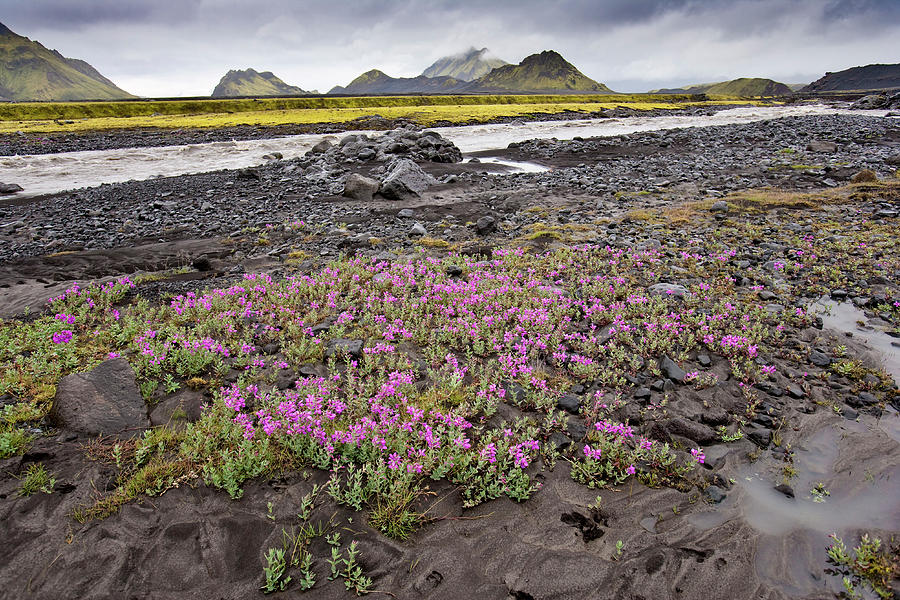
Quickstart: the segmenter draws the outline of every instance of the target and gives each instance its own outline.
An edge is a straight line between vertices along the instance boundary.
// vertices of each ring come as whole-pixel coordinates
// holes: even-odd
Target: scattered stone
[[[378,192],[380,184],[377,180],[356,173],[352,173],[346,177],[342,196],[357,200],[367,202],[372,200],[375,193]]]
[[[135,381],[135,374],[129,362],[121,357],[105,361],[89,372],[67,375],[60,380],[50,414],[51,421],[63,428],[90,435],[112,435],[123,434],[130,437],[137,435],[150,425],[145,404]]]
[[[795,494],[793,488],[789,485],[782,483],[774,487],[775,490],[781,493],[788,498],[795,499]]]
[[[747,434],[747,438],[756,445],[762,448],[767,448],[771,443],[772,433],[769,429],[758,427],[753,427]]]
[[[851,183],[866,183],[877,182],[878,180],[877,174],[873,171],[869,169],[863,169],[851,177]]]
[[[644,387],[640,387],[635,391],[634,398],[637,400],[649,400],[652,395],[651,389]]]
[[[426,173],[415,163],[411,159],[397,159],[390,167],[387,175],[381,184],[379,192],[385,198],[397,200],[408,200],[418,198],[420,193],[429,187],[438,183],[435,179]]]
[[[698,364],[703,368],[707,368],[711,366],[711,361],[710,357],[706,354],[699,354],[697,357]]]
[[[675,417],[665,424],[665,430],[671,435],[677,435],[688,439],[701,445],[705,445],[716,442],[718,438],[715,431],[710,427],[683,417]]]
[[[729,207],[727,201],[723,200],[719,200],[710,207],[710,211],[716,213],[726,213],[729,211]]]
[[[490,215],[479,218],[475,225],[475,228],[478,234],[485,235],[495,230],[496,228],[496,219]]]
[[[325,351],[325,358],[340,357],[347,355],[354,358],[360,358],[362,355],[362,351],[364,343],[362,340],[354,340],[339,338],[328,342]]]
[[[720,503],[725,499],[727,495],[725,490],[715,485],[711,485],[706,488],[704,493],[707,500],[711,503],[716,504]]]
[[[572,414],[578,414],[582,405],[582,401],[580,397],[574,394],[566,393],[560,397],[557,403],[557,407]]]
[[[648,287],[648,291],[651,295],[662,296],[671,296],[681,298],[689,294],[689,291],[682,285],[667,283],[658,283]]]
[[[806,150],[811,152],[828,153],[832,153],[837,151],[837,144],[833,142],[820,140],[813,140],[808,143]]]
[[[810,362],[816,366],[823,368],[829,367],[832,363],[832,359],[824,353],[818,351],[814,351],[810,353]]]
[[[327,140],[322,140],[311,148],[310,153],[315,154],[323,154],[329,151],[332,147],[332,143]]]
[[[667,356],[664,356],[659,365],[661,372],[669,379],[678,383],[683,383],[686,375],[686,372],[675,363],[672,359]]]
[[[788,385],[787,390],[789,396],[795,399],[801,399],[807,396],[804,390],[798,385],[793,383]]]
[[[425,227],[420,223],[416,222],[409,231],[408,236],[411,237],[422,237],[427,235],[427,231]]]
[[[0,194],[8,195],[16,193],[22,191],[24,191],[22,187],[17,184],[9,184],[0,182]]]

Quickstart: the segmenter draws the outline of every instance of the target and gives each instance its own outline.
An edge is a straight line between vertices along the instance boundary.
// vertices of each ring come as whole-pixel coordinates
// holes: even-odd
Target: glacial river
[[[110,183],[248,167],[264,163],[264,155],[278,151],[287,159],[301,156],[323,139],[335,141],[348,134],[309,134],[267,139],[155,147],[59,153],[55,154],[0,157],[0,181],[19,184],[26,190],[17,197],[34,196]],[[698,116],[684,115],[534,122],[433,128],[445,137],[451,140],[465,153],[506,148],[509,143],[537,138],[555,138],[563,140],[581,137],[613,136],[637,132],[746,123],[791,116],[845,114],[867,114],[873,116],[884,116],[887,111],[853,111],[821,105],[804,106],[743,107],[724,110],[712,115]],[[379,132],[364,131],[358,132],[376,136]]]

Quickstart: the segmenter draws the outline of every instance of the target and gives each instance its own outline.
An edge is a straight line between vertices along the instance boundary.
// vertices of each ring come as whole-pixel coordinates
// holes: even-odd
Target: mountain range
[[[826,72],[825,76],[803,88],[803,92],[853,91],[860,90],[880,90],[900,88],[900,64],[874,64],[856,67],[837,72]]]
[[[472,81],[467,81],[444,75],[429,77],[424,73],[416,78],[393,78],[378,70],[372,70],[362,74],[345,87],[338,86],[330,90],[329,94],[343,94],[366,95],[409,93],[498,93],[521,92],[550,93],[613,93],[608,87],[587,77],[555,51],[546,51],[526,57],[519,65],[504,64],[494,68]],[[473,55],[472,51],[457,58],[446,56],[427,69],[425,73],[446,70],[477,68],[483,70],[483,65],[477,65],[487,49],[482,49]]]
[[[229,70],[213,90],[212,97],[280,96],[295,95],[303,95],[311,93],[303,90],[299,87],[289,85],[269,71],[258,72],[251,68],[243,70]]]
[[[793,93],[788,85],[770,79],[756,78],[740,78],[728,81],[713,83],[696,84],[679,88],[666,88],[653,90],[649,93],[674,94],[701,94],[747,96],[778,96],[789,95]]]
[[[85,61],[65,57],[55,50],[49,50],[39,43],[19,35],[0,23],[0,99],[15,101],[54,101],[126,99],[135,97],[118,87]]]

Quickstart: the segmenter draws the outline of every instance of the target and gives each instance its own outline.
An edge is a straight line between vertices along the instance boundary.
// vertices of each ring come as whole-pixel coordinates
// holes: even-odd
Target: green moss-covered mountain
[[[864,66],[856,67],[837,72],[827,72],[825,76],[803,88],[803,92],[849,91],[862,90],[880,90],[900,88],[900,64],[873,64]]]
[[[507,65],[496,68],[472,83],[467,91],[480,92],[534,92],[555,93],[580,92],[613,93],[608,87],[587,77],[558,53],[551,50],[528,56],[517,65]]]
[[[329,94],[375,95],[382,94],[425,93],[442,94],[459,92],[465,83],[451,77],[428,77],[421,75],[414,78],[397,78],[391,77],[379,70],[374,69],[362,74],[345,87],[337,86],[330,90]]]
[[[668,88],[656,90],[651,90],[651,93],[676,94],[703,94],[745,96],[749,97],[760,96],[777,96],[788,95],[792,93],[791,88],[784,84],[770,79],[760,78],[739,78],[733,80],[715,83],[697,84],[680,88]]]
[[[422,93],[442,94],[461,93],[507,93],[511,92],[534,93],[613,93],[608,87],[588,78],[555,51],[546,51],[526,57],[519,65],[506,65],[495,68],[482,77],[469,82],[446,76],[427,77],[423,75],[413,78],[393,78],[378,70],[371,70],[356,78],[346,87],[338,86],[330,90],[329,94],[352,94],[356,95]]]
[[[422,75],[430,78],[446,76],[462,81],[469,82],[488,74],[492,69],[509,64],[504,60],[491,56],[487,48],[477,49],[473,47],[460,54],[442,57],[423,71]]]
[[[269,71],[258,72],[251,68],[243,70],[230,70],[221,79],[213,91],[212,97],[234,97],[303,95],[309,93],[299,87],[289,85]]]
[[[0,98],[15,101],[60,101],[126,99],[135,97],[121,89],[85,61],[65,57],[55,50],[49,50],[39,43],[17,34],[0,23]]]

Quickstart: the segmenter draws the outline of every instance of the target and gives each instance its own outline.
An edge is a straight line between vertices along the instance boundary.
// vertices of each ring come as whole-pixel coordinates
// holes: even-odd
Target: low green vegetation
[[[408,118],[425,125],[448,121],[454,123],[480,122],[502,117],[525,116],[538,113],[589,112],[624,106],[638,110],[663,109],[705,104],[746,103],[730,98],[697,101],[689,96],[660,95],[451,95],[447,96],[402,96],[232,99],[109,102],[21,103],[0,104],[0,133],[18,131],[40,133],[60,131],[78,131],[143,127],[169,128],[250,125],[271,126],[289,124],[346,123],[375,115],[389,119]]]
[[[834,568],[833,574],[841,576],[844,589],[850,598],[862,598],[860,590],[866,590],[874,593],[878,598],[887,599],[894,597],[893,583],[900,579],[900,546],[883,547],[881,539],[864,534],[857,545],[850,552],[842,539],[833,534],[831,537],[833,541],[827,552],[829,562]]]

